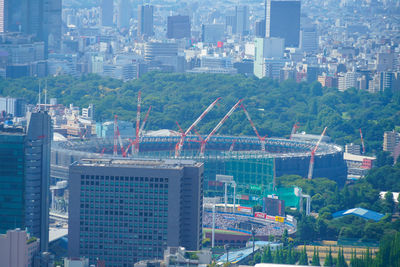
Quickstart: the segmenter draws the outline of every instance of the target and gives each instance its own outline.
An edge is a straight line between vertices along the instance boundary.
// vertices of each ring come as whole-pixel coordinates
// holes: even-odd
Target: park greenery
[[[220,104],[209,113],[198,126],[197,130],[203,134],[208,134],[211,130],[225,114],[238,100],[242,99],[261,135],[277,137],[288,137],[294,124],[298,122],[300,126],[299,130],[319,135],[325,126],[329,127],[327,133],[337,143],[343,145],[351,142],[360,143],[359,128],[363,131],[367,152],[372,153],[381,150],[383,132],[392,130],[399,126],[400,118],[400,92],[393,93],[389,91],[381,94],[373,94],[353,89],[341,92],[331,88],[323,88],[317,81],[311,84],[286,81],[281,83],[268,79],[259,79],[251,77],[208,74],[185,74],[152,72],[138,79],[126,82],[109,78],[102,78],[96,75],[88,75],[79,77],[59,76],[40,80],[42,90],[47,86],[47,98],[57,98],[59,103],[84,107],[91,103],[95,104],[95,120],[100,121],[112,120],[114,115],[118,115],[120,120],[135,121],[138,90],[142,92],[143,109],[153,106],[146,128],[154,130],[166,128],[177,130],[176,121],[184,128],[188,127],[212,101],[221,96]],[[15,79],[0,80],[0,95],[25,98],[29,103],[38,103],[39,81],[36,77]],[[219,134],[255,135],[243,112],[239,108],[220,130]]]

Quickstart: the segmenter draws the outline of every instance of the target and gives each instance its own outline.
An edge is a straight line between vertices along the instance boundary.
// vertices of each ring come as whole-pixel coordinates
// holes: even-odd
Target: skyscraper
[[[277,37],[285,39],[285,45],[288,47],[299,47],[300,25],[300,14],[301,2],[297,0],[266,0],[265,9],[266,7],[266,37]]]
[[[113,0],[102,0],[101,3],[101,25],[104,26],[113,26],[113,22],[114,8]]]
[[[131,5],[130,0],[120,0],[120,1],[118,5],[118,18],[117,22],[118,28],[127,28],[130,26],[131,10]]]
[[[236,21],[236,34],[243,35],[247,35],[249,32],[249,15],[248,6],[237,6],[235,7]]]
[[[189,16],[183,16],[180,15],[176,16],[168,16],[167,23],[167,38],[172,39],[190,38],[191,36],[191,28]]]
[[[305,52],[308,53],[316,53],[318,50],[318,37],[316,27],[315,25],[311,25],[303,27],[302,28],[300,32],[300,49]]]
[[[138,9],[138,28],[137,32],[139,36],[152,36],[154,35],[153,24],[153,19],[154,7],[150,5],[140,5]]]
[[[0,0],[0,32],[20,32],[26,34],[32,34],[38,39],[45,42],[51,49],[60,47],[61,39],[61,0],[4,0]]]
[[[203,164],[192,161],[105,159],[89,159],[73,164],[70,168],[70,187],[68,251],[70,257],[88,256],[92,263],[97,258],[106,262],[106,266],[130,266],[140,260],[162,258],[164,249],[168,246],[182,246],[190,250],[198,250],[201,246],[202,226],[202,208]]]
[[[22,228],[26,227],[31,235],[40,238],[40,251],[48,251],[48,227],[50,158],[51,126],[51,120],[49,115],[45,112],[27,113],[27,124],[26,128],[6,127],[0,124],[0,189],[0,213],[2,217],[0,221],[0,232],[4,233],[6,231],[17,227]]]

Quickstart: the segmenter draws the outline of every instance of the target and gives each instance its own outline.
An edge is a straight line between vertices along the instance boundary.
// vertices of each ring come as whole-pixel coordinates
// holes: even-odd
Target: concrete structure
[[[190,38],[191,36],[191,27],[190,20],[189,16],[183,16],[180,15],[176,16],[168,16],[167,21],[167,38],[169,39],[173,39]]]
[[[217,44],[217,42],[222,41],[225,39],[224,33],[225,29],[225,26],[222,24],[203,24],[202,27],[202,42],[206,43],[210,43]]]
[[[33,260],[35,256],[39,253],[39,240],[35,238],[30,238],[29,234],[25,231],[21,230],[18,228],[14,230],[8,230],[6,234],[0,236],[0,251],[1,267],[29,267],[33,266]]]
[[[129,28],[130,24],[131,13],[131,9],[132,9],[130,0],[120,0],[118,4],[118,15],[117,24],[118,28]]]
[[[236,6],[235,8],[236,28],[236,29],[235,33],[239,35],[247,35],[249,32],[250,27],[249,26],[249,10],[248,6]]]
[[[112,0],[101,0],[101,25],[104,26],[113,26],[114,7],[114,1]]]
[[[346,144],[345,147],[345,153],[347,153],[355,155],[359,155],[361,154],[360,145],[355,144],[351,143],[352,144]]]
[[[26,112],[26,101],[22,99],[18,98],[2,97],[0,97],[0,113],[4,111],[6,114],[10,114],[14,117],[24,117]]]
[[[258,78],[267,77],[279,79],[280,71],[284,66],[286,61],[282,59],[284,51],[284,39],[280,38],[255,38],[255,52],[254,71],[254,75],[258,77]]]
[[[303,27],[302,28],[300,32],[300,49],[305,52],[308,53],[316,53],[318,50],[318,36],[315,24],[311,26]]]
[[[285,45],[288,47],[299,47],[300,25],[300,16],[301,2],[297,0],[266,0],[266,37],[277,37],[285,39]]]
[[[151,5],[140,5],[138,8],[138,25],[137,34],[140,36],[153,36],[154,34],[153,23],[153,19],[154,7]]]
[[[16,226],[22,228],[27,228],[32,236],[40,238],[40,247],[41,251],[48,251],[48,229],[49,195],[50,157],[50,143],[52,139],[51,118],[46,112],[27,113],[27,124],[26,129],[22,128],[10,128],[0,125],[0,149],[1,169],[5,170],[0,174],[1,188],[9,190],[3,190],[0,195],[0,213],[3,217],[0,221],[0,231],[4,233],[7,229],[12,229]]]
[[[356,88],[357,84],[358,73],[354,72],[347,72],[345,73],[339,74],[338,81],[338,90],[343,92],[344,91],[350,88]]]
[[[189,250],[200,250],[202,233],[203,164],[193,161],[161,160],[111,159],[87,159],[74,164],[70,168],[70,187],[68,253],[70,257],[89,257],[91,264],[97,258],[105,261],[106,265],[125,264],[132,264],[140,260],[162,258],[164,249],[168,246],[183,246]]]
[[[64,267],[89,267],[89,259],[87,258],[64,258]]]
[[[397,145],[400,144],[400,133],[397,132],[393,130],[394,131],[385,131],[384,133],[383,146],[383,150],[392,153],[394,152]]]

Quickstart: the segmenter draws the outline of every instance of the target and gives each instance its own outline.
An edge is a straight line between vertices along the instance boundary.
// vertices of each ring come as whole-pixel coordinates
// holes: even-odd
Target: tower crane
[[[313,176],[314,163],[315,157],[315,153],[317,150],[319,145],[322,140],[323,136],[324,136],[327,129],[327,127],[325,127],[318,141],[315,146],[311,151],[311,157],[309,166],[308,179],[311,180]]]
[[[136,125],[135,138],[135,143],[132,147],[132,154],[136,154],[139,150],[139,139],[140,121],[141,103],[141,91],[138,92],[137,107]]]
[[[123,157],[127,157],[126,156],[125,150],[124,150],[122,141],[119,130],[117,119],[117,117],[119,116],[115,115],[114,120],[114,141],[113,156],[117,156],[118,147],[118,143],[119,143],[122,154]]]
[[[264,151],[265,151],[265,140],[267,136],[266,134],[264,137],[262,137],[260,136],[250,116],[248,112],[245,108],[243,104],[241,104],[241,106],[244,112],[252,127],[257,136],[260,141],[261,145],[261,150]]]
[[[219,97],[207,107],[207,108],[186,131],[181,133],[181,137],[179,143],[176,144],[175,149],[175,157],[179,157],[184,143],[185,138],[189,133],[205,116],[217,103],[221,98],[222,97]]]
[[[229,111],[223,118],[210,133],[201,143],[200,156],[204,156],[205,147],[207,143],[210,139],[219,129],[230,116],[241,103],[243,100],[244,99],[240,99]]]

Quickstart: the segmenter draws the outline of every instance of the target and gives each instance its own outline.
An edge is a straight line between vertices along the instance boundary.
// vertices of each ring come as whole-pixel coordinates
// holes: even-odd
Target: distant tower
[[[154,34],[153,23],[153,19],[154,7],[150,5],[140,5],[138,9],[138,31],[137,29],[138,36],[153,36]]]
[[[117,19],[118,24],[118,28],[129,28],[130,24],[131,12],[131,5],[130,0],[120,0],[118,7],[118,21]]]
[[[235,10],[236,24],[236,34],[243,35],[247,35],[249,32],[249,15],[248,6],[236,6]]]
[[[102,0],[101,5],[101,25],[104,26],[113,26],[113,17],[114,11],[113,0]]]
[[[277,37],[285,39],[285,45],[288,47],[299,47],[300,27],[300,16],[301,2],[297,0],[266,0],[266,37]]]

